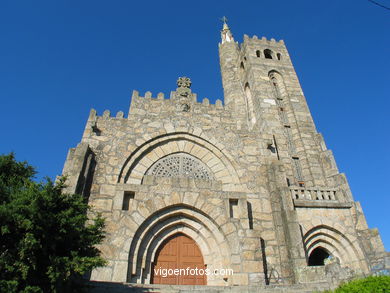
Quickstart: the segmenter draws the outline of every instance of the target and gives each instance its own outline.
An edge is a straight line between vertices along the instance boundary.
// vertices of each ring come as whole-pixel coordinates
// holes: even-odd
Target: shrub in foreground
[[[390,292],[390,276],[371,276],[366,278],[362,279],[353,280],[347,283],[341,285],[335,290],[332,292],[339,293],[381,293]]]
[[[74,281],[94,268],[100,266],[105,263],[95,245],[101,243],[103,236],[104,221],[98,214],[93,220],[89,220],[87,214],[88,206],[81,195],[63,193],[65,179],[60,179],[58,183],[54,183],[48,179],[43,183],[37,183],[32,180],[35,173],[34,168],[24,162],[17,162],[12,154],[0,156],[0,291],[9,293],[18,292],[30,293],[47,292],[66,292],[71,291]]]

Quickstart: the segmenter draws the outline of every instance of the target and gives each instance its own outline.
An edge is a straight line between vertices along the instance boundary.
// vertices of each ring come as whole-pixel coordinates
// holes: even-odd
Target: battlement
[[[263,36],[260,40],[257,35],[253,35],[252,37],[247,36],[249,35],[244,34],[244,43],[249,41],[261,43],[270,45],[275,46],[280,45],[284,46],[284,41],[282,40],[276,41],[274,38],[268,39],[265,37]]]
[[[164,93],[159,93],[157,97],[153,97],[151,91],[146,92],[143,97],[139,95],[139,91],[133,91],[129,113],[129,120],[131,115],[155,115],[166,114],[172,116],[172,115],[187,114],[208,114],[217,115],[218,112],[223,112],[224,108],[221,100],[217,100],[215,104],[210,104],[210,100],[204,97],[201,103],[197,101],[197,95],[191,91],[190,87],[192,83],[189,77],[179,77],[177,81],[177,87],[176,91],[172,91],[169,98],[165,99]]]
[[[216,99],[215,104],[211,104],[209,98],[203,98],[201,103],[197,101],[197,95],[191,92],[190,88],[191,82],[189,78],[185,77],[180,77],[178,80],[178,87],[175,91],[171,91],[169,98],[166,99],[164,93],[160,92],[156,96],[152,96],[152,92],[148,91],[141,97],[138,91],[134,90],[131,97],[130,108],[128,114],[127,119],[131,119],[132,115],[140,115],[144,116],[149,115],[156,116],[154,115],[166,114],[170,116],[184,114],[205,115],[227,115],[231,112],[226,111],[221,99]],[[121,119],[125,118],[123,111],[118,111],[114,118],[109,110],[105,110],[101,117],[104,119],[112,118]],[[92,109],[89,117],[89,121],[96,121],[98,116],[96,110]]]
[[[96,110],[92,108],[90,111],[90,112],[88,120],[90,122],[96,122],[96,121],[98,117],[102,117],[103,119],[114,118],[121,119],[125,118],[124,116],[124,112],[122,111],[118,111],[115,116],[112,116],[110,110],[104,110],[103,114],[99,116]]]
[[[143,96],[139,94],[139,93],[137,90],[133,90],[133,93],[131,98],[132,100],[137,99],[144,99],[148,100],[152,99],[157,100],[167,100],[174,99],[176,94],[176,92],[175,91],[171,91],[170,96],[167,98],[166,98],[164,93],[160,92],[156,95],[158,96],[153,96],[152,92],[148,91],[145,92]],[[192,98],[193,102],[197,102],[197,94],[193,93],[192,94]]]
[[[167,110],[171,109],[173,113],[174,111],[185,112],[181,110],[177,108],[179,107],[173,108],[176,104],[176,101],[171,97],[175,95],[175,92],[171,92],[171,96],[169,99],[165,99],[163,93],[158,93],[157,97],[152,97],[152,93],[148,91],[142,96],[139,95],[139,92],[134,90],[131,100],[130,110],[128,115],[126,118],[123,111],[118,111],[115,115],[109,110],[105,110],[100,116],[95,109],[91,109],[89,116],[89,121],[95,121],[99,117],[106,119],[112,118],[117,119],[130,119],[131,115],[147,115],[146,109],[155,109],[150,112],[155,113],[156,109]],[[202,102],[196,102],[196,95],[194,94],[193,98],[193,103],[191,103],[191,107],[193,112],[210,113],[214,114],[217,112],[225,111],[222,101],[219,99],[216,100],[215,104],[210,104],[209,98],[203,98]],[[190,108],[188,112],[192,111]]]
[[[171,91],[169,98],[166,99],[164,93],[160,92],[154,98],[150,91],[145,92],[144,96],[140,96],[138,91],[134,90],[132,96],[132,100],[138,99],[139,100],[162,100],[167,101],[176,99],[176,91]],[[194,104],[213,107],[222,108],[223,108],[223,104],[222,100],[218,99],[215,102],[215,104],[211,104],[209,99],[208,98],[204,98],[203,97],[202,102],[198,102],[197,99],[197,94],[192,92],[191,96],[191,100]]]
[[[226,112],[222,100],[217,99],[213,105],[208,98],[203,98],[201,102],[197,102],[197,94],[188,91],[184,96],[179,87],[176,91],[172,91],[167,99],[163,93],[158,93],[156,97],[148,90],[142,97],[138,91],[134,90],[131,99],[131,103],[129,113],[129,117],[132,115],[152,115],[164,113],[170,113],[170,115],[177,115],[181,113],[204,114],[211,114],[216,115],[217,113]]]

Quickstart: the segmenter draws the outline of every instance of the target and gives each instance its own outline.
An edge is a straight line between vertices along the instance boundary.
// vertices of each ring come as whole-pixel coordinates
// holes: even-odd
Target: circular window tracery
[[[182,153],[175,153],[162,158],[153,164],[147,172],[146,175],[151,175],[159,177],[183,177],[199,179],[208,180],[212,180],[213,178],[212,173],[208,167],[204,163],[198,159],[188,154]]]

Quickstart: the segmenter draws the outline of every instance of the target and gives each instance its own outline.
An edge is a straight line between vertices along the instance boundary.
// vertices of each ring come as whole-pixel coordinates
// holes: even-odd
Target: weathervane
[[[227,24],[228,19],[226,18],[228,17],[224,16],[220,19],[224,24]]]

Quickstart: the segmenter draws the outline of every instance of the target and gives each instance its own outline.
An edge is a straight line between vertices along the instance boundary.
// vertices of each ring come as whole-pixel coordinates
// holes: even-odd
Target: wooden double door
[[[172,236],[163,242],[157,251],[154,263],[152,267],[152,274],[151,283],[156,284],[166,284],[189,285],[206,285],[206,274],[199,274],[199,269],[205,270],[205,266],[201,252],[198,246],[194,240],[186,235],[181,233],[179,233]],[[181,274],[177,275],[174,274],[174,269],[183,269]],[[198,268],[198,274],[190,274],[195,272],[195,268]],[[163,272],[167,275],[164,277]],[[186,273],[183,274],[184,269]],[[168,272],[172,274],[167,274]]]

